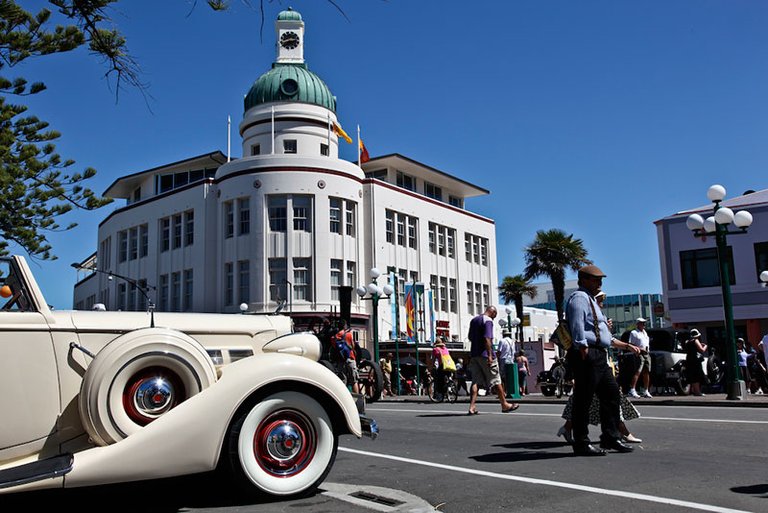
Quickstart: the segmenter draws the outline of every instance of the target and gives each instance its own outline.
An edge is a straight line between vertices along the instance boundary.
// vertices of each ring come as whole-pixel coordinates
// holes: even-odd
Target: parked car
[[[0,493],[34,489],[87,486],[176,476],[219,469],[232,475],[232,481],[251,491],[274,496],[290,496],[310,491],[319,485],[332,468],[340,434],[376,436],[376,422],[365,416],[363,400],[355,398],[333,373],[318,363],[321,345],[312,333],[293,333],[290,318],[279,315],[191,314],[156,312],[56,311],[49,307],[24,258],[0,258],[0,409],[3,419],[0,431]]]

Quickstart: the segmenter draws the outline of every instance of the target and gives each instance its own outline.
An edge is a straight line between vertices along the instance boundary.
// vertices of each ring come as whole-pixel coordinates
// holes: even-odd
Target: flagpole
[[[357,128],[357,159],[358,167],[362,166],[361,165],[360,158],[360,127],[358,123]]]
[[[274,106],[272,106],[271,111],[271,127],[272,149],[272,153],[274,156],[275,150],[275,111]]]
[[[228,119],[227,124],[228,122],[227,131],[227,162],[231,162],[231,118],[228,114]]]

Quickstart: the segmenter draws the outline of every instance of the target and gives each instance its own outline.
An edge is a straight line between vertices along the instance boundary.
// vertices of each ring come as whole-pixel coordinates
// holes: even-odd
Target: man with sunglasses
[[[620,421],[620,391],[607,360],[608,348],[612,345],[626,346],[630,345],[614,339],[608,326],[607,320],[595,300],[595,296],[601,291],[602,281],[606,275],[595,265],[587,265],[578,270],[579,289],[571,295],[566,306],[566,318],[568,322],[573,342],[567,354],[567,360],[573,371],[575,382],[574,386],[572,415],[573,433],[573,449],[575,454],[587,456],[601,456],[606,454],[605,448],[621,452],[631,452],[633,448],[623,443],[618,426]],[[600,449],[591,445],[588,434],[589,407],[594,393],[599,397],[601,426]]]

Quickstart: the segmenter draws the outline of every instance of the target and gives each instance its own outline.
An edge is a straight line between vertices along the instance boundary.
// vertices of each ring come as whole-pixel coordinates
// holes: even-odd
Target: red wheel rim
[[[260,467],[270,475],[278,477],[292,477],[300,473],[307,468],[315,453],[317,445],[316,434],[312,423],[302,414],[293,410],[279,410],[271,414],[262,421],[257,428],[253,440],[253,454]]]
[[[149,367],[133,375],[127,382],[123,392],[122,401],[125,412],[132,421],[143,426],[158,418],[186,399],[186,392],[183,382],[175,372],[163,367]]]

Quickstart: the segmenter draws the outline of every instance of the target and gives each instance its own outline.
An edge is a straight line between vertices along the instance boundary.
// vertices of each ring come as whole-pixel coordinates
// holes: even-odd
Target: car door
[[[58,378],[50,329],[45,317],[42,313],[35,310],[32,302],[18,302],[12,303],[0,298],[0,417],[0,460],[36,452],[50,434],[55,431],[57,418],[60,408]],[[11,283],[14,291],[20,290],[24,293],[24,280],[14,273],[12,262],[4,259],[0,261],[0,282]]]

